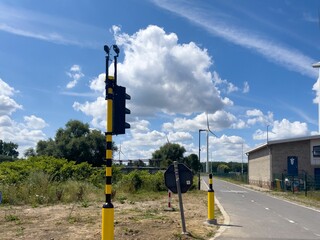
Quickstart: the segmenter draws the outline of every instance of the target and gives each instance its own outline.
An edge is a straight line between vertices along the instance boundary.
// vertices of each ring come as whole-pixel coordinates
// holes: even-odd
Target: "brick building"
[[[274,180],[280,176],[298,176],[305,173],[312,178],[320,185],[320,135],[312,136],[280,140],[271,141],[255,148],[246,153],[248,157],[248,176],[250,184],[257,185],[267,188],[271,188]]]

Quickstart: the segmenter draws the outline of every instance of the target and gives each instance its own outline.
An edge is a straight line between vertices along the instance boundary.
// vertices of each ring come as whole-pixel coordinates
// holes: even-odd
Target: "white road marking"
[[[221,190],[221,192],[230,193],[247,193],[247,191],[243,191],[231,190]]]
[[[287,221],[293,224],[296,223],[294,221],[286,218]]]

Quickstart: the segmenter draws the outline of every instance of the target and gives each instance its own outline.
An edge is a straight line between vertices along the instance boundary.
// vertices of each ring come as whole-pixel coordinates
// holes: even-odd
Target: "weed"
[[[85,208],[89,207],[89,202],[87,201],[83,201],[81,204],[81,206]]]
[[[5,220],[9,222],[12,221],[19,221],[20,220],[18,216],[16,215],[10,214],[5,216]]]
[[[17,230],[16,236],[22,236],[24,233],[24,229],[26,228],[22,227],[19,227]]]

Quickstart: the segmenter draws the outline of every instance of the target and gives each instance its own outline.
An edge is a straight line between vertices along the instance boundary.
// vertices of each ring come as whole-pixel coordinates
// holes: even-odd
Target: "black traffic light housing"
[[[116,135],[121,134],[125,134],[125,130],[126,128],[130,128],[130,124],[126,122],[126,114],[130,114],[130,110],[126,108],[126,100],[130,100],[131,99],[130,95],[126,94],[126,88],[121,86],[115,85],[114,88],[113,109],[113,121],[112,119],[113,125],[113,134]]]

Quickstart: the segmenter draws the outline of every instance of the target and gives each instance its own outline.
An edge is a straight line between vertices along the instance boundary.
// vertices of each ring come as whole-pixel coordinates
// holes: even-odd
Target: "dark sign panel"
[[[191,170],[185,165],[181,163],[178,163],[179,178],[180,182],[181,193],[183,193],[187,192],[192,185],[193,183],[193,175]],[[164,174],[165,180],[165,184],[168,189],[174,193],[178,193],[177,188],[175,175],[174,166],[172,163],[165,172]]]

